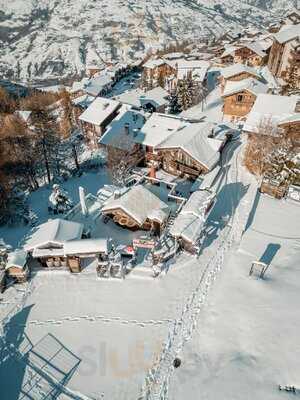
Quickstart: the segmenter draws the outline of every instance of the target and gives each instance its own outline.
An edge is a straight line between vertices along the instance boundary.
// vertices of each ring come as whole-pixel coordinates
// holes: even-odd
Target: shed
[[[27,251],[21,250],[17,250],[13,252],[8,254],[7,264],[6,265],[5,270],[7,275],[15,280],[19,283],[22,283],[26,281],[29,274],[29,270],[27,264],[28,255]]]

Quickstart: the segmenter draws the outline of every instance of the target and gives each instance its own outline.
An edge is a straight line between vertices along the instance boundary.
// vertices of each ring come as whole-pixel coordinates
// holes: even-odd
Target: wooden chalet
[[[258,94],[255,102],[251,110],[246,119],[243,130],[249,134],[254,135],[258,134],[263,135],[265,130],[266,130],[266,135],[270,134],[270,128],[276,130],[279,128],[287,129],[297,130],[297,111],[298,96],[284,96],[260,93]],[[265,125],[267,129],[264,130]],[[283,122],[282,126],[279,125]]]
[[[82,113],[90,106],[95,99],[95,98],[96,97],[85,94],[83,94],[83,95],[73,99],[72,102],[72,112],[73,122],[77,125],[81,124],[80,123],[79,118]]]
[[[188,124],[184,127],[176,130],[173,134],[156,146],[156,150],[161,161],[162,168],[167,172],[177,176],[184,176],[195,181],[200,174],[205,174],[215,167],[219,160],[221,144],[219,140],[213,139],[208,137],[212,132],[215,124],[203,122],[205,123],[198,123]]]
[[[223,94],[225,86],[228,81],[240,81],[251,78],[256,79],[260,82],[261,78],[258,72],[252,67],[250,67],[246,65],[237,63],[224,68],[221,71],[220,81],[221,87],[221,91]]]
[[[300,24],[297,25],[285,26],[284,25],[278,33],[273,34],[273,44],[271,48],[268,64],[268,66],[271,72],[275,77],[284,79],[288,83],[292,80],[296,89],[300,87]]]
[[[286,194],[288,189],[288,185],[279,181],[276,178],[272,179],[264,178],[261,184],[259,191],[263,193],[267,194],[277,199],[282,199]]]
[[[223,64],[227,64],[240,63],[255,67],[256,66],[260,66],[264,64],[266,60],[267,55],[258,41],[256,42],[249,42],[241,43],[236,45],[230,46],[226,48],[220,58]]]
[[[158,81],[161,76],[164,79],[172,75],[176,75],[176,69],[174,65],[166,60],[160,59],[149,59],[143,66],[143,72],[144,80],[145,78],[148,82],[152,82],[154,83]]]
[[[31,254],[33,258],[38,260],[43,267],[47,267],[58,268],[67,267],[67,261],[64,249],[64,243],[70,240],[80,240],[83,234],[83,224],[59,219],[53,219],[39,226],[26,243],[24,249]]]
[[[132,230],[151,230],[157,234],[160,235],[169,215],[169,210],[168,205],[161,200],[147,188],[141,185],[137,185],[129,189],[123,194],[119,196],[117,195],[114,199],[108,200],[102,209],[103,214],[110,216],[113,220],[117,224]]]
[[[240,81],[228,81],[225,86],[222,97],[224,102],[223,110],[224,116],[231,121],[244,119],[250,112],[254,104],[259,93],[267,93],[268,89],[268,86],[252,78],[250,78]]]
[[[300,150],[300,114],[299,112],[291,115],[282,119],[278,124],[278,127],[283,130],[284,136],[290,140],[291,140],[292,144],[294,148],[299,148]]]
[[[106,149],[108,156],[110,155],[117,160],[123,159],[127,166],[135,166],[144,159],[144,152],[142,149],[140,144],[135,143],[135,138],[145,123],[145,118],[143,114],[138,111],[133,110],[130,106],[122,105],[117,116],[107,127],[104,134],[99,141],[100,146]]]
[[[104,132],[106,128],[117,115],[121,107],[120,103],[114,100],[99,97],[94,100],[88,107],[79,117],[80,124],[87,143],[91,148],[95,149],[99,147],[98,141]]]
[[[27,251],[22,250],[18,250],[16,251],[8,254],[8,257],[6,267],[5,266],[6,275],[14,280],[18,283],[23,283],[27,280],[29,275],[28,260],[28,256]]]

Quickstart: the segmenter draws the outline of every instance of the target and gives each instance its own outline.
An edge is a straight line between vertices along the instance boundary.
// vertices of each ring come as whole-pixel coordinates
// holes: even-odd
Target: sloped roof
[[[79,120],[90,123],[99,126],[103,123],[108,116],[109,116],[120,107],[120,103],[114,100],[99,97],[94,100],[86,110],[80,115]]]
[[[238,93],[245,90],[257,96],[260,93],[267,93],[268,89],[268,85],[262,83],[253,78],[249,78],[239,81],[227,81],[224,90],[222,97],[226,97],[236,93]]]
[[[11,267],[19,267],[20,269],[24,269],[27,259],[27,251],[21,250],[16,250],[16,251],[9,253],[8,252],[8,257],[7,262],[5,268],[5,270],[9,269]]]
[[[248,116],[244,126],[244,130],[250,132],[258,132],[260,123],[267,120],[276,125],[280,121],[294,113],[296,108],[297,103],[299,100],[299,96],[284,96],[268,94],[259,94],[257,97],[253,107]]]
[[[138,134],[139,130],[143,127],[145,120],[144,116],[140,112],[131,110],[129,106],[123,105],[120,110],[117,116],[107,127],[105,132],[100,139],[99,143],[103,145],[110,145],[117,148],[126,150],[130,150],[133,146],[135,144],[134,137]],[[125,128],[126,125],[129,128]]]
[[[229,55],[232,55],[235,51],[239,49],[239,47],[237,46],[230,46],[226,47],[224,51],[220,57],[221,58],[223,58]]]
[[[298,122],[300,123],[300,113],[293,113],[292,115],[285,117],[283,119],[282,118],[278,124],[279,125],[285,124],[289,123]]]
[[[99,238],[92,238],[94,239],[89,239],[73,240],[69,241],[64,244],[64,253],[67,257],[67,255],[82,254],[88,254],[107,253],[108,251],[108,243],[107,239]]]
[[[83,229],[83,224],[78,223],[65,220],[61,219],[54,219],[47,222],[38,226],[36,230],[32,235],[26,242],[24,248],[25,250],[30,251],[37,247],[45,245],[48,243],[52,243],[60,245],[69,240],[80,239],[82,235]]]
[[[192,76],[198,81],[203,82],[204,79],[210,66],[210,62],[202,60],[178,60],[178,73],[177,75],[178,79],[184,79],[190,71],[191,73],[192,71]]]
[[[83,89],[86,93],[91,95],[94,96],[98,96],[102,91],[104,89],[112,83],[112,77],[106,74],[104,74],[90,79],[85,85]]]
[[[170,234],[175,237],[181,237],[195,245],[200,235],[206,218],[205,215],[207,208],[216,195],[208,190],[197,190],[192,194],[187,202],[184,206],[179,214],[176,218],[173,225],[170,230]]]
[[[218,140],[207,138],[207,136],[212,130],[215,125],[210,122],[205,122],[201,123],[195,123],[179,129],[167,138],[157,146],[157,149],[180,148],[188,154],[194,159],[209,169],[210,169],[218,162],[219,158],[218,150],[220,147],[220,141]]]
[[[298,25],[285,25],[281,28],[279,32],[274,34],[273,36],[276,40],[278,42],[282,44],[283,43],[285,43],[298,37],[300,37],[300,24],[296,24]]]
[[[169,116],[165,114],[153,113],[142,128],[140,133],[135,137],[135,142],[148,146],[155,147],[159,145],[159,144],[173,133],[180,127],[186,125],[187,123],[179,117]]]
[[[166,63],[165,60],[161,59],[151,59],[147,61],[143,66],[146,68],[152,69],[156,67],[160,66]]]
[[[85,94],[83,95],[78,97],[72,100],[72,104],[76,106],[78,106],[86,109],[87,108],[88,108],[91,103],[95,100],[95,97],[87,94]]]
[[[252,75],[258,78],[260,78],[260,76],[257,71],[253,68],[243,64],[237,63],[232,65],[231,65],[220,70],[221,71],[221,75],[226,79],[243,73],[247,73]]]
[[[141,106],[149,102],[153,102],[156,107],[168,104],[168,100],[167,97],[169,96],[168,92],[164,89],[162,87],[158,86],[159,87],[153,88],[153,89],[141,94],[139,99],[140,99]]]
[[[258,40],[255,42],[250,42],[243,44],[244,45],[240,47],[245,47],[251,50],[255,53],[261,57],[265,57],[266,55],[266,54]]]
[[[26,122],[28,121],[32,113],[32,111],[20,110],[18,110],[14,113],[16,114],[22,119]]]
[[[167,204],[162,201],[155,195],[143,186],[138,184],[130,189],[118,199],[108,200],[102,210],[104,212],[108,212],[111,210],[119,208],[123,210],[127,214],[131,216],[140,226],[152,215],[154,210],[162,210],[168,208]]]

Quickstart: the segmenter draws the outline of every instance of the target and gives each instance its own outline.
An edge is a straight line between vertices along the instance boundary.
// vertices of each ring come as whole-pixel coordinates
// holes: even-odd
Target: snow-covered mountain
[[[216,36],[227,30],[253,25],[261,27],[263,23],[282,15],[282,12],[296,5],[295,0],[200,0],[30,0],[0,0],[0,73],[9,78],[25,80],[59,78],[80,75],[84,71],[86,63],[111,58],[132,59],[147,48],[177,40],[196,38],[200,39],[205,35]]]

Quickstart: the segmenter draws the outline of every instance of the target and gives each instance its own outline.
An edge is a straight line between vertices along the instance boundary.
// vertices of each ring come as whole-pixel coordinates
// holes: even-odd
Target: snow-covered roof
[[[126,104],[128,104],[138,108],[142,107],[146,104],[150,102],[156,107],[168,104],[168,100],[167,97],[169,96],[168,92],[164,89],[160,87],[157,87],[153,89],[146,92],[140,89],[135,89],[125,92],[118,96],[114,97],[114,99]]]
[[[154,210],[163,210],[168,208],[167,204],[162,201],[155,195],[150,191],[141,185],[137,185],[130,189],[118,199],[108,200],[102,210],[104,213],[116,209],[122,209],[126,213],[132,217],[141,227],[146,220],[152,216]]]
[[[229,46],[227,47],[226,47],[224,51],[220,57],[221,58],[223,58],[229,55],[231,55],[235,53],[235,51],[239,49],[239,47],[235,46]]]
[[[299,96],[284,96],[268,94],[259,94],[256,99],[256,100],[252,109],[248,115],[247,119],[244,125],[244,130],[248,132],[258,132],[260,124],[264,121],[268,121],[273,124],[277,125],[278,122],[294,113],[296,108],[297,103],[299,100]]]
[[[178,72],[177,73],[177,77],[178,79],[182,79],[186,78],[189,73],[192,73],[192,77],[198,81],[203,82],[206,76],[208,70],[210,66],[210,62],[202,60],[179,60],[178,63],[177,68]]]
[[[162,65],[165,64],[165,60],[161,59],[151,59],[147,61],[143,66],[143,67],[151,69],[153,69]]]
[[[108,243],[107,239],[100,238],[94,238],[92,239],[87,239],[75,240],[69,241],[64,244],[64,253],[66,256],[68,255],[72,255],[79,254],[77,255],[90,254],[96,254],[103,253],[107,254],[108,252]]]
[[[95,99],[95,97],[87,94],[82,95],[72,100],[72,104],[75,106],[78,106],[85,109],[89,107],[89,106]]]
[[[233,94],[238,93],[245,90],[257,96],[260,93],[267,93],[268,89],[268,85],[264,84],[253,78],[249,78],[239,81],[227,81],[225,86],[224,91],[222,96],[225,97],[229,96]]]
[[[227,79],[243,73],[247,73],[258,78],[260,78],[260,76],[256,70],[252,67],[247,66],[243,64],[237,63],[232,65],[231,65],[222,69],[221,68],[221,73],[224,78]]]
[[[186,125],[186,122],[180,118],[163,114],[157,113],[153,113],[147,121],[143,127],[140,133],[135,137],[135,142],[148,146],[154,147],[154,148],[158,145],[165,139],[171,135],[180,127]]]
[[[102,74],[93,78],[91,78],[83,88],[86,93],[93,96],[97,96],[112,83],[112,77],[106,74]]]
[[[140,102],[142,107],[146,104],[150,102],[151,103],[156,107],[162,106],[168,104],[168,100],[167,97],[169,96],[168,92],[164,89],[162,87],[158,86],[158,87],[152,89],[140,95]]]
[[[116,101],[111,99],[98,97],[94,100],[86,110],[80,115],[79,120],[90,123],[99,126],[115,111],[120,107],[120,103]]]
[[[30,251],[38,247],[44,247],[48,244],[59,245],[63,245],[64,242],[71,240],[80,239],[82,235],[83,229],[83,224],[78,223],[60,219],[54,219],[47,222],[38,226],[36,230],[32,235],[26,242],[24,248],[26,251]]]
[[[298,37],[300,37],[300,24],[296,24],[298,25],[285,25],[281,28],[279,32],[274,34],[273,36],[276,40],[278,42],[282,44],[283,43],[285,43]]]
[[[143,127],[145,120],[144,116],[138,111],[131,110],[129,106],[123,105],[120,110],[117,116],[108,126],[102,137],[100,139],[99,143],[103,145],[110,145],[117,148],[127,150],[131,149],[135,143],[134,139],[138,134],[141,128]]]
[[[282,118],[278,124],[279,125],[291,123],[295,122],[299,122],[300,124],[300,113],[295,113],[291,115],[283,118],[283,120]]]
[[[164,55],[163,58],[167,59],[168,60],[177,59],[181,58],[185,56],[184,53],[180,52],[172,52],[174,53],[169,53]]]
[[[206,218],[206,211],[208,207],[211,203],[215,196],[215,194],[208,190],[197,190],[192,194],[187,202],[184,206],[179,214],[176,218],[170,230],[170,234],[175,237],[180,237],[188,241],[193,244],[195,244],[199,238]]]
[[[18,110],[14,113],[16,114],[22,119],[24,120],[22,121],[28,122],[29,119],[32,113],[32,111],[20,110]]]
[[[7,262],[5,268],[6,270],[10,268],[11,267],[17,267],[23,270],[26,265],[27,259],[27,251],[21,250],[16,250],[16,251],[9,253],[8,252],[8,257]]]
[[[70,88],[70,93],[74,93],[78,91],[83,90],[86,85],[88,84],[89,80],[88,78],[84,78],[80,81],[77,81],[73,82],[71,89]]]
[[[194,159],[209,169],[216,165],[219,159],[219,151],[221,144],[219,140],[208,138],[207,135],[211,132],[215,125],[214,123],[208,122],[203,122],[201,123],[195,123],[179,129],[167,138],[157,146],[157,149],[161,149],[180,148]]]
[[[245,47],[252,51],[261,57],[265,57],[266,55],[266,54],[258,40],[257,42],[250,42],[243,44],[242,48],[243,47]]]

